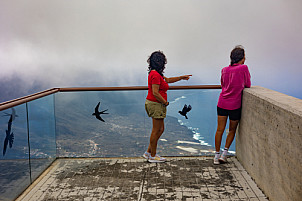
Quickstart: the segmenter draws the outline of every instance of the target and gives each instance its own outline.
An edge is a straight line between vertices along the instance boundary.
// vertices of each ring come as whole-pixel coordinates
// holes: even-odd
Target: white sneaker
[[[220,154],[215,154],[214,161],[215,166],[216,165],[220,164],[219,160]]]
[[[149,159],[150,156],[151,158],[151,153],[150,153],[146,151],[143,155],[144,158]]]
[[[150,156],[148,160],[149,162],[153,163],[166,162],[166,159],[162,157],[158,156],[160,155],[155,155],[153,158],[150,154]]]
[[[227,152],[225,151],[224,150],[220,158],[218,159],[220,163],[226,163],[227,161]]]

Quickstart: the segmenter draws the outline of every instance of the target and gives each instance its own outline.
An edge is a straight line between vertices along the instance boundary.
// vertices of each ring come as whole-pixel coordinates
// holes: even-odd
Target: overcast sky
[[[165,0],[25,0],[0,0],[0,79],[9,79],[19,75],[25,83],[24,88],[30,88],[35,83],[43,83],[43,87],[102,86],[130,86],[147,84],[147,58],[154,50],[162,50],[166,55],[168,60],[165,76],[175,76],[183,74],[194,74],[191,80],[177,83],[178,85],[213,84],[220,84],[220,76],[221,68],[229,64],[229,54],[233,47],[240,44],[245,47],[248,66],[252,77],[252,84],[265,87],[302,98],[302,65],[302,0]]]

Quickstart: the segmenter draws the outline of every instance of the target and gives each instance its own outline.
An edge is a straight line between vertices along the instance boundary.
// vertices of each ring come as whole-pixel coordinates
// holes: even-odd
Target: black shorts
[[[229,116],[229,119],[232,120],[237,121],[235,120],[240,120],[241,116],[241,106],[239,109],[231,110],[223,109],[217,106],[217,114],[220,116]]]

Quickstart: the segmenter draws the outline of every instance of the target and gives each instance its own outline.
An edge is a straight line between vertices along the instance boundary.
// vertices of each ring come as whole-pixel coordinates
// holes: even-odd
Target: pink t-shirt
[[[153,84],[155,84],[159,85],[159,93],[167,102],[167,91],[169,88],[169,86],[162,76],[157,72],[157,71],[153,70],[149,73],[148,80],[148,94],[146,99],[155,102],[159,102],[155,97],[153,94],[152,87]]]
[[[217,106],[224,109],[233,110],[238,109],[241,107],[242,97],[242,92],[244,88],[249,88],[251,85],[250,74],[247,65],[235,64],[232,66],[225,67],[222,69],[221,76],[221,82],[222,92],[221,92],[219,97]]]

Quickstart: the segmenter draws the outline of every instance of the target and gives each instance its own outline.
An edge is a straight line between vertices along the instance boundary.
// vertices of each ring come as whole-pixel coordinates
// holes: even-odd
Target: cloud
[[[145,1],[131,0],[126,2],[122,0],[90,0],[86,1],[76,0],[70,1],[48,0],[10,1],[6,0],[0,2],[0,21],[1,27],[0,44],[0,79],[18,76],[28,82],[43,83],[43,87],[84,86],[115,86],[146,85],[147,73],[147,58],[155,50],[163,50],[168,59],[166,75],[171,76],[182,74],[194,74],[190,82],[183,82],[178,84],[219,84],[220,70],[229,63],[229,53],[235,45],[241,44],[246,48],[247,62],[250,68],[254,84],[266,87],[277,86],[275,90],[284,89],[284,83],[280,83],[280,73],[290,78],[285,87],[294,87],[300,80],[297,75],[302,73],[299,66],[302,60],[299,54],[302,50],[302,26],[299,22],[302,16],[300,11],[302,7],[300,1],[285,2],[281,0],[262,1],[258,0],[250,1],[233,0],[227,1],[213,1],[149,0]],[[301,89],[295,87],[294,93],[302,95]],[[271,75],[269,80],[264,78],[267,73]]]

